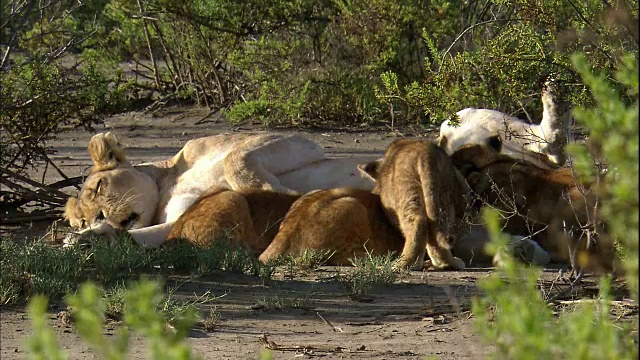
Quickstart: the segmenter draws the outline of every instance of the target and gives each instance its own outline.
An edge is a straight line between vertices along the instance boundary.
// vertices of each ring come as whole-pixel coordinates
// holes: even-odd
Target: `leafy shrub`
[[[0,192],[3,202],[0,215],[3,221],[14,221],[38,210],[51,217],[66,200],[59,188],[29,178],[25,170],[30,167],[45,164],[57,169],[49,157],[52,151],[48,144],[62,129],[82,126],[88,128],[102,121],[104,115],[126,110],[128,104],[127,95],[131,84],[123,79],[123,72],[90,58],[70,57],[70,51],[80,46],[92,33],[93,29],[76,29],[72,19],[83,5],[72,6],[69,2],[56,0],[41,8],[36,1],[27,1],[20,4],[12,1],[2,6],[3,21],[0,25],[3,52],[0,67],[2,74],[0,78],[0,164],[2,169],[0,177],[3,187]]]
[[[610,283],[607,278],[602,278],[599,286],[600,292],[599,298],[592,302],[586,302],[571,312],[555,317],[537,289],[538,268],[528,268],[507,257],[505,267],[479,284],[486,294],[483,298],[474,300],[473,310],[477,316],[478,331],[497,346],[497,358],[512,359],[562,358],[571,359],[633,359],[638,357],[637,314],[634,323],[615,323],[610,316]],[[621,243],[628,288],[634,301],[638,301],[638,135],[638,61],[636,55],[628,54],[622,58],[621,67],[616,73],[616,79],[628,90],[623,93],[617,93],[603,74],[592,74],[584,55],[576,55],[571,59],[596,99],[596,107],[576,109],[575,116],[591,128],[590,136],[605,159],[610,173],[605,177],[602,206],[602,211],[607,220],[608,232]],[[584,176],[595,175],[593,161],[583,146],[573,146],[571,151],[575,156],[575,164]],[[484,215],[492,235],[492,248],[494,252],[508,241],[499,231],[500,227],[497,212],[488,212]]]

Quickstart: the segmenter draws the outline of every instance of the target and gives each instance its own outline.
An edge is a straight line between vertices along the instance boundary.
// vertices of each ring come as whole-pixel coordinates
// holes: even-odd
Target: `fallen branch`
[[[259,338],[259,342],[266,348],[271,350],[284,351],[293,351],[307,353],[311,353],[314,351],[330,353],[338,353],[343,352],[348,350],[347,348],[339,346],[309,346],[311,345],[301,346],[296,345],[290,346],[286,346],[280,345],[268,339],[266,334],[264,334]]]
[[[51,188],[12,171],[4,168],[0,168],[0,174],[10,177],[42,190],[49,194],[52,198],[67,199],[68,195],[54,188]],[[7,179],[5,185],[10,186],[9,184],[12,184],[25,188],[12,182]]]
[[[345,332],[339,327],[337,327],[332,324],[327,320],[323,317],[322,316],[319,312],[316,312],[316,313],[325,323],[331,327],[333,331],[338,332]]]
[[[51,213],[36,215],[21,216],[5,217],[4,216],[0,218],[3,225],[12,225],[38,221],[53,220],[60,218],[61,210],[57,214]]]

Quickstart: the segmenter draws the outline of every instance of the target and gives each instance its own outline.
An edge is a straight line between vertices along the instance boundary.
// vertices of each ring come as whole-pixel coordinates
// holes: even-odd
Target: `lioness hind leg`
[[[325,159],[324,151],[319,145],[305,138],[296,135],[284,137],[277,136],[267,137],[257,137],[246,142],[229,154],[223,161],[224,175],[233,190],[252,188],[291,194],[297,194],[297,189],[291,189],[283,185],[277,176],[298,169],[312,163]]]
[[[245,189],[259,189],[283,193],[296,194],[296,191],[283,186],[275,175],[270,173],[262,166],[261,159],[254,156],[250,153],[234,153],[226,157],[223,163],[225,178],[233,190],[237,191]]]

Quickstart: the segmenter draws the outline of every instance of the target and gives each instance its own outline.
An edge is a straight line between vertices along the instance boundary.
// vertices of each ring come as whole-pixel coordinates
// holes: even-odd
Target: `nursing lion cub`
[[[357,165],[372,157],[327,159],[321,146],[300,136],[279,134],[241,134],[217,135],[191,140],[173,157],[166,160],[132,166],[125,157],[124,149],[114,134],[108,132],[95,135],[91,138],[88,149],[94,165],[77,198],[70,198],[65,208],[65,217],[75,229],[83,229],[80,233],[112,234],[115,229],[126,229],[136,242],[143,247],[158,247],[164,243],[173,224],[206,190],[218,188],[226,188],[234,190],[259,189],[283,193],[305,193],[312,190],[348,186],[371,190],[373,183],[359,174]],[[65,241],[72,244],[76,237],[72,236]]]
[[[282,256],[299,256],[308,250],[316,250],[329,251],[332,255],[326,260],[325,265],[350,265],[350,259],[368,255],[384,255],[402,250],[404,241],[402,235],[387,218],[379,196],[364,190],[349,188],[338,188],[327,190],[317,190],[304,195],[294,203],[281,224],[279,231],[269,246],[259,257],[259,262],[268,263]]]
[[[452,161],[458,167],[477,197],[476,206],[489,205],[498,209],[506,220],[502,231],[512,234],[531,234],[532,238],[549,254],[551,261],[568,262],[576,267],[591,271],[613,271],[617,260],[613,244],[604,231],[603,222],[597,213],[598,195],[597,188],[592,184],[576,182],[576,177],[571,168],[543,169],[524,161],[519,161],[500,153],[502,142],[500,136],[496,135],[487,139],[485,143],[464,146],[452,154]]]
[[[375,182],[373,193],[379,195],[387,216],[395,227],[400,230],[406,240],[397,265],[403,268],[421,267],[426,250],[433,268],[440,269],[448,268],[462,269],[466,266],[462,260],[453,256],[451,250],[462,229],[462,220],[466,206],[465,195],[469,193],[469,189],[463,177],[452,164],[450,159],[443,150],[429,140],[411,139],[400,139],[394,141],[387,149],[382,159],[360,166],[360,170],[370,176]]]
[[[300,196],[255,189],[248,189],[237,191],[221,188],[217,188],[206,192],[183,214],[178,219],[172,227],[167,238],[167,244],[179,240],[185,243],[200,247],[207,247],[215,241],[220,239],[229,240],[231,245],[247,247],[256,257],[264,251],[276,235],[283,219],[291,206]]]

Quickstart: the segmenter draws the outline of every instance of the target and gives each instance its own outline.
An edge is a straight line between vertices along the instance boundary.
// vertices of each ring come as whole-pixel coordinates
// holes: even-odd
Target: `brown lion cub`
[[[571,168],[543,169],[524,161],[519,161],[500,153],[502,143],[499,135],[487,139],[485,143],[464,146],[452,154],[452,161],[460,170],[479,199],[476,207],[487,204],[500,210],[507,218],[503,230],[511,234],[532,234],[532,238],[548,253],[552,261],[566,262],[591,272],[613,271],[617,260],[612,241],[605,235],[602,220],[597,217],[598,191],[590,184],[582,184],[578,182]],[[575,250],[575,262],[570,258]]]
[[[278,231],[280,223],[291,206],[300,196],[255,189],[235,191],[228,189],[219,188],[211,189],[204,193],[200,197],[185,213],[180,216],[171,229],[167,241],[171,243],[179,239],[191,245],[202,247],[208,246],[217,239],[229,239],[232,245],[246,247],[257,256],[263,252],[271,242]]]
[[[383,159],[359,166],[360,170],[372,178],[376,182],[372,193],[379,194],[386,213],[392,224],[401,231],[405,239],[404,247],[397,265],[402,268],[422,268],[425,249],[431,261],[431,267],[438,269],[450,268],[455,269],[465,269],[465,263],[460,259],[452,255],[451,250],[462,229],[461,223],[466,205],[465,195],[470,191],[464,179],[451,162],[446,153],[435,144],[427,140],[413,139],[400,139],[395,141],[386,149]]]
[[[379,196],[364,190],[349,188],[338,188],[327,190],[317,190],[304,195],[294,203],[282,222],[278,233],[269,246],[259,257],[260,262],[267,263],[281,256],[291,255],[295,257],[302,255],[305,250],[320,250],[332,252],[325,265],[350,265],[350,259],[368,255],[385,255],[391,252],[400,252],[404,242],[402,235],[387,219]]]

